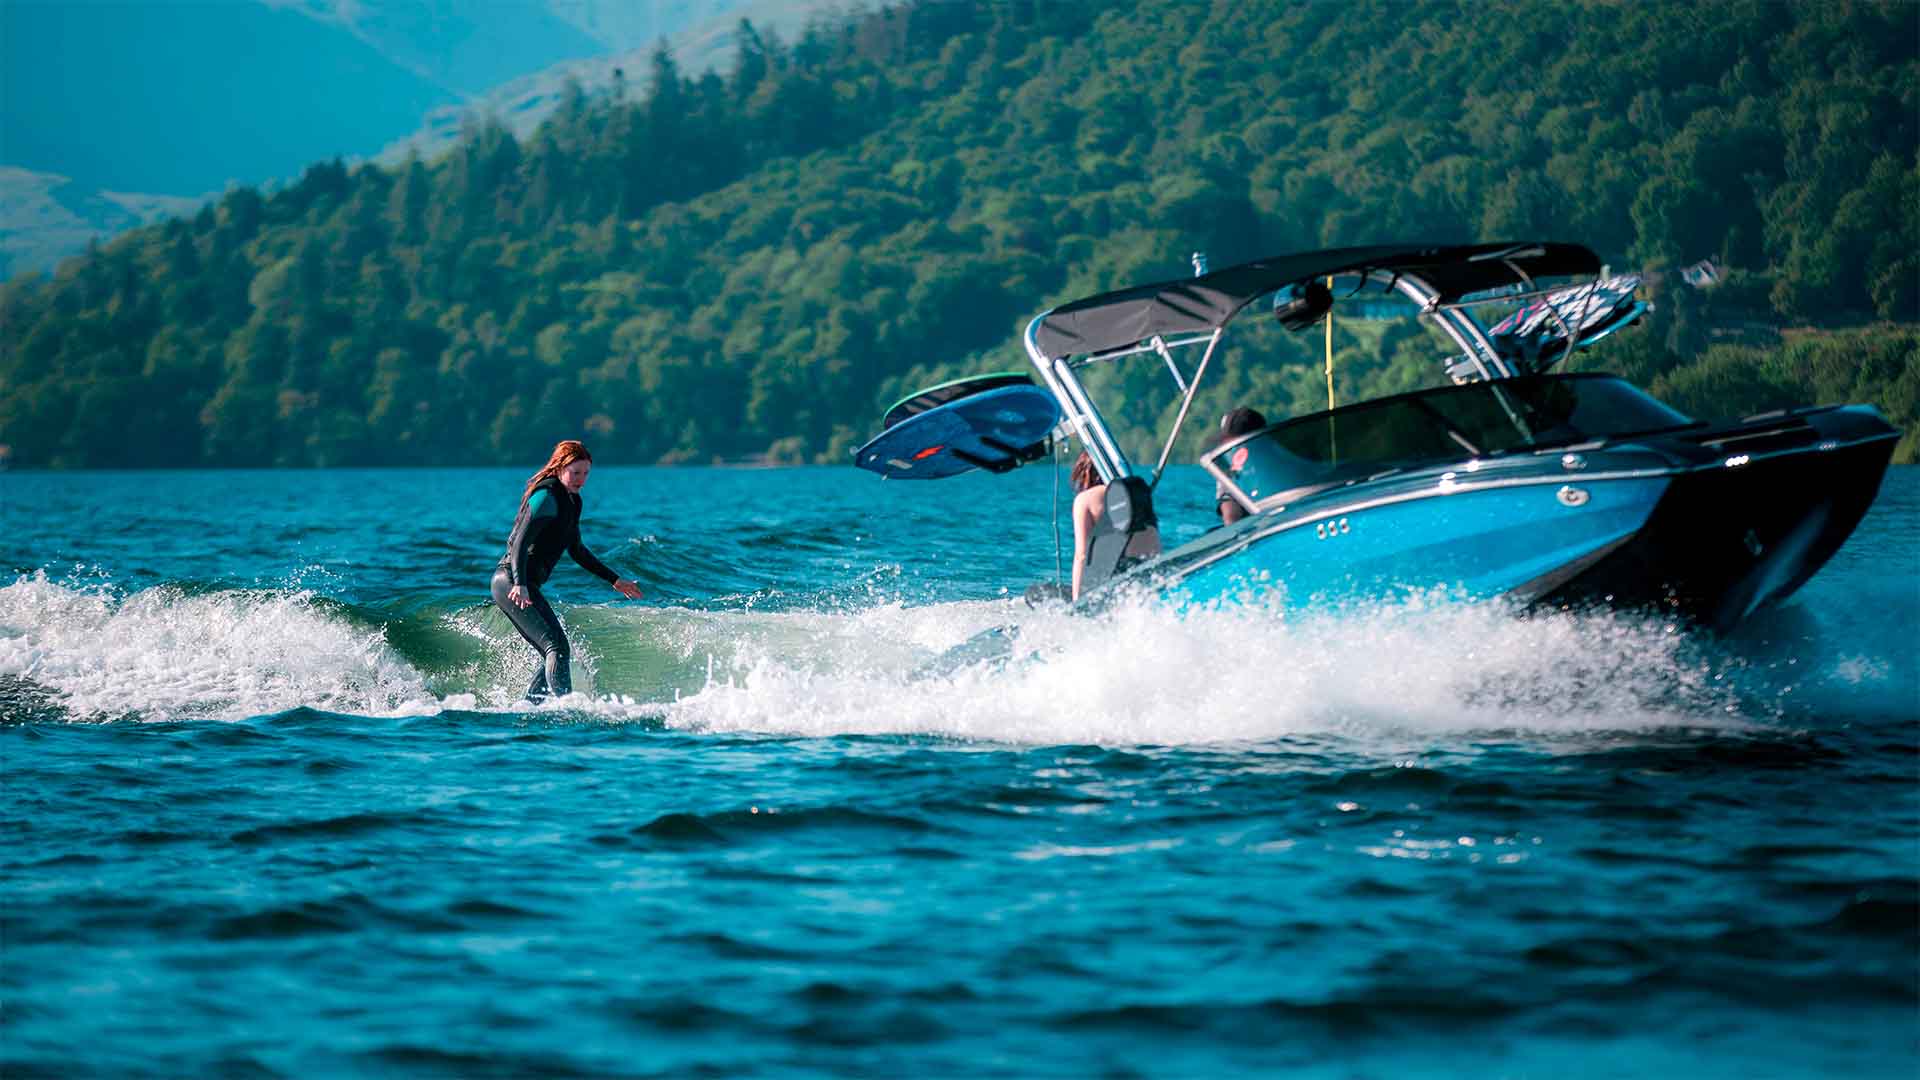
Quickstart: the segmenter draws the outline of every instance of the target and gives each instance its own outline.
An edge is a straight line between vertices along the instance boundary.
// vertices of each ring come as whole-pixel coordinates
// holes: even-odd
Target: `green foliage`
[[[386,168],[322,162],[278,192],[238,188],[195,216],[138,231],[0,291],[0,435],[21,465],[494,463],[536,460],[558,437],[585,436],[607,460],[843,460],[891,399],[947,376],[1019,365],[1018,333],[1037,310],[1107,288],[1184,275],[1189,251],[1206,250],[1216,267],[1264,254],[1336,244],[1547,237],[1588,241],[1618,266],[1662,269],[1713,256],[1729,273],[1712,293],[1662,288],[1653,317],[1603,350],[1604,362],[1704,416],[1803,401],[1870,400],[1913,429],[1920,287],[1920,10],[1904,3],[1570,3],[1489,9],[1468,0],[1425,4],[1142,1],[1127,7],[1028,0],[963,5],[927,0],[810,26],[790,43],[740,23],[741,63],[730,76],[687,77],[664,50],[627,86],[594,96],[573,87],[550,121],[522,142],[499,124],[478,124],[445,157]],[[1249,324],[1220,354],[1197,415],[1251,402],[1275,416],[1325,405],[1321,338]],[[1342,402],[1433,382],[1441,347],[1424,328],[1337,322],[1334,392]],[[1114,419],[1141,430],[1169,418],[1164,371],[1137,364],[1101,374],[1125,394]],[[1742,326],[1858,326],[1871,318],[1892,323],[1838,333],[1740,334]]]
[[[1829,405],[1868,401],[1878,405],[1892,423],[1909,433],[1900,448],[1902,461],[1913,462],[1913,433],[1920,430],[1920,334],[1910,327],[1874,327],[1840,332],[1802,334],[1775,350],[1723,345],[1710,346],[1697,362],[1674,370],[1654,381],[1650,391],[1691,415],[1708,420],[1730,420],[1779,408],[1811,404]]]
[[[1626,330],[1607,343],[1575,358],[1574,367],[1613,371],[1647,387],[1652,393],[1692,416],[1713,421],[1731,420],[1783,407],[1853,403],[1872,403],[1909,435],[1896,450],[1895,461],[1914,463],[1918,446],[1911,435],[1920,429],[1920,327],[1910,323],[1874,323],[1838,329],[1793,329],[1782,335],[1766,326],[1744,321],[1759,283],[1738,272],[1708,294],[1685,289],[1663,292],[1644,326]]]

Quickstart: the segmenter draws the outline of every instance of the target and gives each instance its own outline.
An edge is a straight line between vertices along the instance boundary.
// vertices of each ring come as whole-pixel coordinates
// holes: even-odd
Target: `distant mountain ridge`
[[[10,277],[14,271],[54,265],[61,258],[85,249],[90,240],[167,218],[190,214],[202,203],[202,199],[97,191],[74,184],[68,177],[0,165],[0,281]]]
[[[319,23],[347,31],[399,67],[435,85],[461,101],[484,95],[497,85],[557,61],[599,55],[618,45],[553,12],[551,5],[529,0],[508,3],[501,0],[256,0],[267,7],[295,12]]]
[[[666,40],[680,70],[690,74],[728,70],[734,62],[738,21],[748,19],[760,33],[789,39],[807,23],[831,12],[849,13],[861,7],[838,0],[710,0],[703,4],[674,5],[684,8],[702,7],[710,12],[702,21],[689,23],[670,35],[642,39],[604,56],[562,61],[534,73],[509,80],[473,100],[432,110],[417,131],[388,145],[378,159],[391,165],[412,154],[429,159],[452,149],[475,121],[496,120],[521,137],[529,135],[559,107],[570,85],[594,95],[610,92],[621,77],[634,86],[661,40]],[[558,9],[564,0],[551,0]],[[598,9],[610,9],[608,5],[591,5]]]
[[[68,177],[87,188],[187,196],[298,173],[309,161],[362,153],[407,128],[428,109],[457,100],[453,94],[398,65],[346,28],[261,4],[126,4],[103,20],[96,5],[11,0],[0,10],[5,32],[0,54],[0,99],[5,102],[5,124],[0,135],[0,163]]]
[[[683,39],[696,69],[723,56],[739,11],[781,26],[784,9],[813,12],[818,0],[666,0],[645,4],[606,0],[238,0],[228,3],[116,3],[109,8],[72,0],[8,0],[0,6],[0,186],[0,281],[24,270],[46,270],[87,243],[171,212],[185,212],[234,184],[272,185],[317,160],[369,158],[394,145],[430,155],[447,147],[469,115],[500,115],[521,125],[546,115],[567,77],[546,72],[574,69],[589,86],[609,81],[619,53],[695,27]]]

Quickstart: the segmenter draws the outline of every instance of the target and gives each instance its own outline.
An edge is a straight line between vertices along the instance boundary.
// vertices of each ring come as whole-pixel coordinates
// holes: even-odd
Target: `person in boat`
[[[1072,599],[1078,600],[1082,591],[1082,580],[1092,546],[1094,530],[1104,507],[1107,485],[1102,481],[1090,455],[1083,450],[1069,472],[1076,493],[1072,507],[1075,544],[1072,577]],[[1119,573],[1160,553],[1161,545],[1156,523],[1149,521],[1146,527],[1131,537],[1114,572]]]
[[[570,645],[556,616],[541,590],[563,551],[582,567],[605,581],[625,597],[639,600],[642,591],[631,581],[619,577],[586,548],[578,534],[582,503],[579,493],[589,477],[593,457],[580,441],[564,440],[556,445],[547,464],[528,480],[507,546],[490,584],[492,598],[523,638],[540,654],[540,664],[526,693],[530,702],[570,694]]]
[[[1234,408],[1222,417],[1220,423],[1221,431],[1215,441],[1216,446],[1267,426],[1267,420],[1259,411],[1245,406]],[[1231,525],[1246,516],[1246,510],[1230,495],[1222,482],[1216,480],[1216,508],[1223,525]]]

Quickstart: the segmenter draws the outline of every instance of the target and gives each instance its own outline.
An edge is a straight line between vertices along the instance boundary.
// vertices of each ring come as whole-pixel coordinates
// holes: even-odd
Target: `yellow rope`
[[[1333,319],[1331,302],[1325,317],[1325,365],[1328,395],[1328,408],[1330,412],[1335,408],[1335,401],[1333,375]],[[1329,438],[1329,462],[1337,463],[1337,444],[1336,421],[1330,417],[1328,426]],[[1326,280],[1330,297],[1334,280],[1333,276],[1329,275]]]
[[[1325,371],[1327,380],[1328,410],[1335,408],[1335,400],[1333,376],[1333,319],[1331,307],[1326,314],[1325,339]],[[1335,279],[1330,275],[1327,279],[1327,285],[1330,293]]]

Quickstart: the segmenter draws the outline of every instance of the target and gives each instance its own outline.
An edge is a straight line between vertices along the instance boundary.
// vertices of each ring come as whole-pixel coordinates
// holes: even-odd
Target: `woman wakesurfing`
[[[564,550],[583,568],[601,578],[628,599],[641,599],[641,590],[631,581],[620,578],[585,547],[578,535],[582,504],[579,493],[589,477],[592,458],[586,447],[575,439],[557,443],[547,464],[528,481],[506,549],[491,582],[491,597],[520,634],[540,654],[541,662],[527,691],[527,699],[536,703],[550,696],[564,696],[571,692],[569,643],[559,621],[540,590]]]

